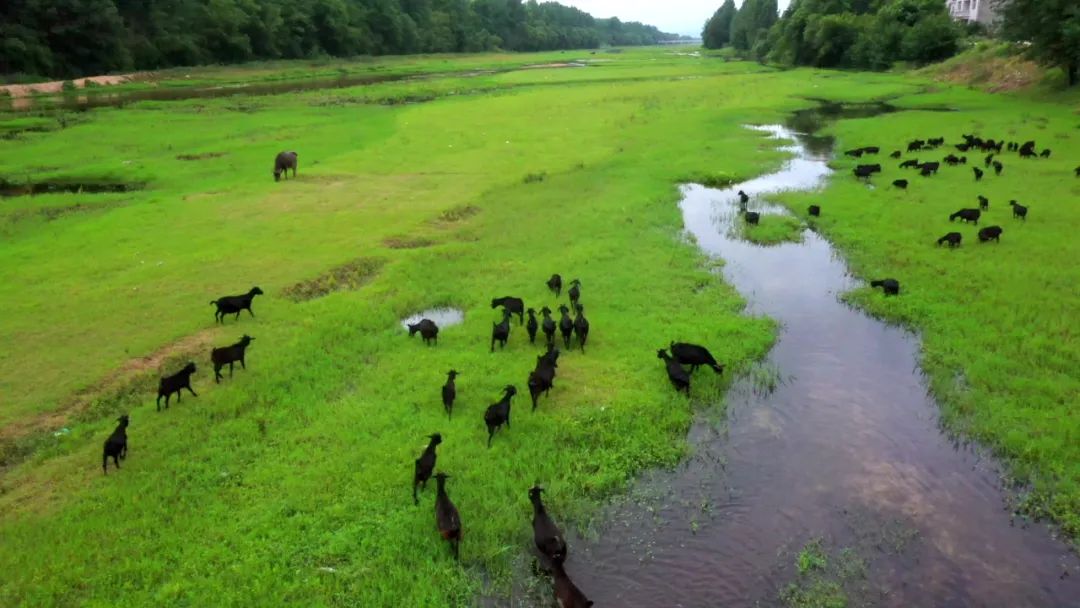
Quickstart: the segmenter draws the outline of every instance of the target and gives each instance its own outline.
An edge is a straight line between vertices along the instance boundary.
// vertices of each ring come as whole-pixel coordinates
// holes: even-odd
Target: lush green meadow
[[[466,73],[473,69],[592,58],[588,53],[422,58],[409,67],[433,77],[281,95],[139,103],[81,113],[12,115],[10,121],[44,120],[49,130],[0,139],[0,176],[9,181],[124,182],[146,188],[114,194],[49,194],[0,200],[0,423],[6,467],[0,480],[0,605],[28,605],[463,605],[481,592],[503,593],[531,543],[527,487],[540,482],[560,519],[585,526],[599,501],[621,490],[643,468],[673,463],[683,454],[692,408],[672,391],[654,352],[674,338],[705,342],[736,374],[767,351],[777,330],[769,320],[744,316],[741,299],[681,235],[676,186],[680,181],[742,179],[770,170],[784,158],[766,138],[741,125],[780,121],[809,97],[856,101],[894,97],[901,106],[954,106],[963,113],[909,112],[836,125],[841,144],[891,146],[915,135],[957,138],[962,131],[1046,141],[1055,157],[1026,164],[1007,159],[1005,176],[974,185],[968,169],[949,170],[904,192],[865,188],[841,171],[824,193],[780,197],[801,211],[811,198],[824,208],[817,226],[844,249],[861,275],[901,278],[905,297],[888,300],[861,290],[851,300],[923,330],[926,368],[953,424],[1006,453],[1034,486],[1031,505],[1049,511],[1076,533],[1080,511],[1080,443],[1077,436],[1077,245],[1076,104],[993,96],[956,89],[925,92],[923,81],[901,76],[792,71],[645,49],[604,55],[590,67]],[[588,353],[564,353],[551,397],[530,413],[525,380],[539,351],[516,325],[506,352],[488,353],[492,297],[513,294],[535,307],[556,303],[543,284],[552,271],[580,280],[591,329]],[[409,495],[413,460],[436,430],[445,436],[438,457],[466,529],[459,566],[433,528],[433,486],[415,508]],[[969,233],[957,252],[933,247],[954,209],[972,205],[978,191],[992,198],[991,216],[1006,229],[1000,245],[977,245]],[[398,319],[436,305],[462,308],[466,322],[443,330],[435,349],[407,337]],[[196,397],[154,413],[154,379],[190,358],[197,362]],[[246,333],[254,336],[246,370],[215,387],[207,351]],[[100,446],[120,411],[131,412],[130,453],[121,470],[100,475]],[[267,293],[254,301],[255,315],[215,328],[208,300],[255,286]],[[512,424],[486,449],[482,413],[506,384],[518,385]],[[300,154],[299,179],[273,183],[272,156],[285,148]],[[455,418],[446,420],[437,392],[450,367],[461,372]],[[719,407],[724,383],[699,373],[692,406]],[[335,280],[353,287],[297,302],[309,282],[345,266]],[[244,68],[192,70],[192,80],[246,82]],[[762,236],[771,241],[797,230],[797,221],[763,218]],[[1032,203],[1027,225],[1012,223],[1002,204],[1011,197]],[[251,82],[300,71],[295,64],[254,67]]]

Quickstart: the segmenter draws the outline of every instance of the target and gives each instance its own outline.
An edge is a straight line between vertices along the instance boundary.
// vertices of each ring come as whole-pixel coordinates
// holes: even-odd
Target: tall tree
[[[1070,87],[1080,83],[1080,3],[1075,0],[999,0],[997,4],[1003,16],[1003,33],[1015,39],[1031,43],[1029,53],[1043,63],[1060,67],[1065,71]]]
[[[731,26],[737,10],[733,0],[726,0],[705,24],[702,35],[703,44],[706,48],[713,49],[721,48],[729,44],[731,35]]]

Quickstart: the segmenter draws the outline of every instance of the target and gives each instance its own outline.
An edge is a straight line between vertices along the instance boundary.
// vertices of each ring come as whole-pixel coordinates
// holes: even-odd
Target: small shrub
[[[526,184],[542,182],[546,179],[546,172],[542,172],[538,173],[529,173],[524,177],[523,182]]]

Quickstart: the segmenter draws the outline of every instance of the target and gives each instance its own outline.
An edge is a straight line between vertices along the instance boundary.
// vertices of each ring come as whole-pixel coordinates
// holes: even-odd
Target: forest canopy
[[[497,49],[531,51],[654,44],[677,37],[640,23],[596,18],[580,10],[553,2],[510,0],[5,0],[0,20],[0,73],[63,77],[202,64],[233,63],[259,59],[294,59],[311,57],[481,51]]]

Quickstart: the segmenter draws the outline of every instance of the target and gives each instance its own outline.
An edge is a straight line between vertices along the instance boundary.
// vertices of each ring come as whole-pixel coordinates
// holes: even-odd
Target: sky
[[[624,21],[637,21],[656,26],[663,31],[680,34],[699,35],[704,23],[724,0],[558,0],[563,4],[574,6],[596,17],[603,18],[615,16]],[[779,0],[778,4],[781,12],[786,8],[789,0]],[[742,0],[736,0],[736,5],[741,5]]]

